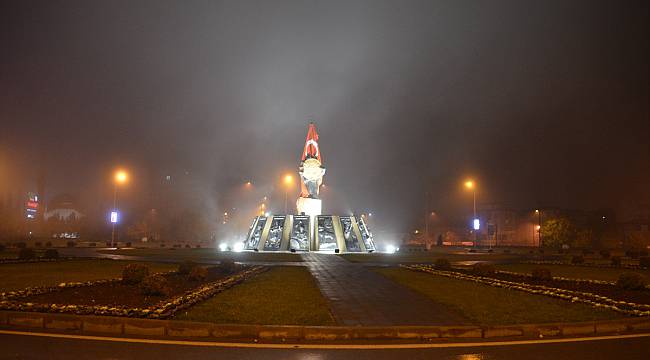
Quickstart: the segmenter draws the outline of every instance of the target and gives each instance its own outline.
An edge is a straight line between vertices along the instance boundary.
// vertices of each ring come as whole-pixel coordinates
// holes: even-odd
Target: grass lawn
[[[302,267],[274,267],[270,270],[229,289],[175,317],[176,320],[200,321],[227,324],[256,324],[273,325],[277,324],[292,325],[335,325],[326,301],[322,296],[314,280],[308,270]]]
[[[120,277],[124,267],[133,261],[103,260],[78,260],[76,261],[44,262],[36,263],[12,264],[4,264],[0,265],[0,291],[19,290],[31,286],[49,286],[56,285],[62,282],[77,282]],[[171,270],[176,269],[178,265],[172,264],[147,263],[151,271],[156,272]]]
[[[498,270],[502,270],[530,274],[534,268],[548,268],[553,276],[588,279],[611,281],[616,281],[621,273],[632,272],[641,274],[650,280],[650,270],[639,270],[612,268],[605,268],[578,266],[562,265],[546,265],[524,264],[499,264],[495,266]]]
[[[405,263],[431,263],[440,258],[445,258],[451,261],[486,261],[509,260],[519,259],[520,255],[514,254],[492,253],[465,253],[461,251],[455,252],[427,251],[429,252],[410,252],[389,254],[385,253],[366,253],[360,254],[350,253],[338,255],[351,262],[370,262],[396,264]]]
[[[153,257],[161,257],[177,259],[180,261],[187,260],[199,261],[204,260],[217,260],[226,258],[230,258],[236,261],[287,262],[299,262],[303,261],[301,255],[294,253],[275,253],[253,252],[221,252],[215,249],[207,248],[192,249],[182,248],[156,248],[154,249],[130,249],[108,250],[99,250],[100,253],[132,256]]]
[[[0,259],[10,259],[17,258],[18,256],[18,249],[5,249],[4,251],[0,251]]]
[[[400,268],[379,268],[374,270],[394,281],[418,291],[438,303],[446,305],[464,315],[469,319],[477,324],[486,325],[498,325],[526,323],[572,322],[620,318],[626,316],[615,312],[595,308],[582,304],[576,304],[557,299],[510,290],[493,287],[468,281],[452,279],[409,270]]]

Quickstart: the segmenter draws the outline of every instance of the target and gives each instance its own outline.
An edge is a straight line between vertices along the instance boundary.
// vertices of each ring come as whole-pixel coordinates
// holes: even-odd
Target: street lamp
[[[539,244],[537,245],[540,247],[542,247],[542,238],[541,227],[542,223],[541,216],[541,210],[537,209],[535,210],[535,214],[537,214],[538,218],[538,223],[537,227],[538,239]]]
[[[113,210],[111,214],[112,233],[111,238],[111,247],[115,247],[114,246],[116,235],[116,225],[118,221],[117,200],[117,195],[118,185],[125,184],[128,180],[128,173],[123,170],[117,170],[114,175],[114,197]]]
[[[476,186],[474,181],[472,180],[467,180],[464,185],[467,189],[472,191],[473,195],[473,218],[474,240],[474,244],[476,247],[477,237],[477,231],[479,230],[480,226],[480,222],[477,218],[476,213]]]
[[[288,191],[289,187],[293,184],[293,178],[291,175],[287,174],[284,178],[285,188],[285,209],[284,213],[287,214],[288,212]]]

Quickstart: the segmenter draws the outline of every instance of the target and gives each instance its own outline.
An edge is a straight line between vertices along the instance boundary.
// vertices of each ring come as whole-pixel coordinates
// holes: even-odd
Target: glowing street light
[[[537,215],[538,219],[538,224],[536,227],[537,232],[538,236],[538,246],[541,247],[542,247],[542,238],[541,227],[542,223],[541,212],[539,209],[535,209],[535,214]]]
[[[474,181],[470,179],[471,180],[466,180],[464,184],[467,189],[472,191],[473,195],[473,217],[474,239],[474,245],[476,245],[477,237],[477,230],[479,230],[480,226],[480,222],[476,214],[476,186]]]
[[[115,183],[118,184],[122,184],[126,183],[128,179],[128,175],[126,171],[122,170],[117,170],[114,176]]]
[[[117,199],[118,185],[122,185],[126,183],[129,177],[127,171],[120,169],[115,172],[114,177],[114,198],[113,209],[111,213],[112,234],[111,235],[111,247],[114,247],[115,242],[116,238],[116,225],[118,221]]]

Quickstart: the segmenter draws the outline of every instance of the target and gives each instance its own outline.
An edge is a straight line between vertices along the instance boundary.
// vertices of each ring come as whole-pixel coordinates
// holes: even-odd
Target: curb
[[[650,318],[634,318],[618,320],[572,323],[534,324],[496,326],[375,326],[369,327],[325,326],[259,325],[217,324],[210,323],[101,316],[0,311],[0,326],[5,327],[73,331],[79,333],[100,333],[118,335],[159,336],[173,338],[256,339],[270,341],[300,340],[315,341],[396,339],[427,340],[434,339],[465,338],[472,339],[532,337],[590,335],[612,334],[621,332],[650,330]]]

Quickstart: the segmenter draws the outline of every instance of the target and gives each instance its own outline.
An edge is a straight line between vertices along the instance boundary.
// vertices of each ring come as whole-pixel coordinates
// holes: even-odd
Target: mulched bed
[[[48,293],[21,298],[21,302],[30,302],[40,304],[63,304],[86,305],[126,306],[132,308],[144,308],[156,305],[162,301],[179,295],[208,283],[213,282],[228,276],[232,274],[223,271],[220,267],[209,267],[207,279],[200,281],[189,281],[187,275],[181,275],[174,273],[162,275],[167,278],[170,290],[169,296],[145,296],[137,285],[127,285],[117,282],[74,288],[66,288]]]
[[[515,282],[521,282],[533,285],[539,285],[558,288],[567,290],[585,292],[591,293],[607,297],[613,300],[631,302],[641,304],[650,304],[650,290],[624,290],[613,285],[601,284],[595,284],[584,282],[580,282],[556,280],[546,281],[535,280],[528,276],[524,275],[520,276],[509,274],[498,273],[489,277],[501,280]],[[471,271],[459,270],[458,271],[472,276]]]

